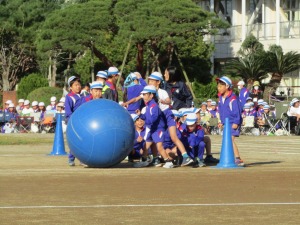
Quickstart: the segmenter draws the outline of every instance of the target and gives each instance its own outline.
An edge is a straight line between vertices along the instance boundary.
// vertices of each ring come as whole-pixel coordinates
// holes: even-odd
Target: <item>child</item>
[[[39,112],[38,103],[37,101],[33,101],[32,104],[32,109],[34,113]]]
[[[102,96],[109,87],[106,84],[107,76],[108,76],[106,71],[98,71],[96,77],[96,81],[102,83],[103,87],[102,92]]]
[[[238,137],[240,132],[240,128],[242,120],[241,115],[241,111],[237,96],[233,93],[232,88],[232,84],[231,79],[225,76],[216,79],[219,99],[219,103],[218,103],[221,122],[219,125],[220,129],[224,124],[225,122],[225,118],[228,118],[231,128],[231,132],[234,152],[235,158],[235,163],[240,166],[244,166],[244,163],[240,156],[237,145],[236,145],[235,141],[235,137]]]
[[[186,128],[183,130],[182,135],[182,140],[185,145],[185,146],[188,151],[189,156],[194,159],[194,166],[197,167],[205,167],[204,159],[203,158],[205,145],[204,140],[204,131],[200,125],[197,125],[197,117],[195,113],[189,113],[187,116],[185,123],[186,123]]]
[[[44,118],[45,112],[46,110],[44,102],[41,102],[38,104],[39,108],[39,112],[41,112],[40,120],[42,121]]]
[[[52,96],[50,99],[50,105],[52,110],[56,110],[56,100],[57,100],[55,96]]]
[[[81,85],[80,80],[79,78],[75,76],[71,76],[68,80],[68,84],[70,88],[70,92],[66,95],[65,103],[65,107],[66,123],[72,114],[82,103],[81,97],[80,95],[81,89]],[[70,167],[71,166],[75,166],[75,162],[74,164],[75,158],[70,151],[68,158]]]
[[[109,88],[106,89],[103,95],[103,98],[118,102],[118,93],[116,85],[119,75],[119,70],[115,67],[109,67],[107,74],[108,78],[107,76],[106,84]]]
[[[16,108],[17,112],[20,114],[22,111],[24,107],[24,99],[19,99],[18,104],[18,106]]]
[[[58,103],[56,106],[56,113],[65,113],[64,106],[64,104],[62,103]]]
[[[21,113],[22,116],[29,116],[31,112],[32,113],[34,111],[32,110],[34,109],[30,108],[30,101],[29,100],[25,100],[24,103],[24,107]]]
[[[135,135],[134,146],[132,151],[128,156],[128,161],[130,162],[134,162],[135,159],[141,159],[139,158],[143,155],[143,151],[145,146],[145,141],[144,139],[146,130],[144,126],[145,122],[139,116],[135,114],[131,114],[131,116],[134,122],[135,128]]]
[[[144,87],[147,85],[146,83],[138,72],[134,72],[136,73],[130,73],[127,77],[124,83],[125,92],[123,93],[127,96],[124,99],[124,101],[129,101],[139,96]],[[125,103],[122,104],[122,106],[127,107],[127,109],[129,113],[133,113],[138,109],[140,109],[144,107],[144,106],[142,103],[142,99],[131,104]]]
[[[157,150],[163,158],[165,162],[164,168],[173,168],[174,166],[171,160],[166,153],[163,147],[164,134],[165,124],[162,113],[157,104],[155,100],[156,96],[156,88],[152,85],[147,85],[141,93],[143,95],[143,99],[146,106],[146,110],[145,114],[141,114],[140,110],[137,110],[137,115],[139,115],[141,119],[145,120],[146,130],[146,145],[144,153],[143,151],[142,161],[133,165],[136,167],[144,167],[149,165],[147,158],[148,148],[154,143]],[[155,157],[154,160],[155,161],[159,158]],[[156,152],[153,152],[155,156]]]
[[[91,90],[89,95],[87,96],[82,96],[82,103],[87,102],[94,99],[98,99],[102,98],[102,94],[103,84],[101,82],[97,81],[93,82],[90,86]]]
[[[81,91],[81,96],[88,96],[90,93],[90,83],[86,83],[84,87]]]

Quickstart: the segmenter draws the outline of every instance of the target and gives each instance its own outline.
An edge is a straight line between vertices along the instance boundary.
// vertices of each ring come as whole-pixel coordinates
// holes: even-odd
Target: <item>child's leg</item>
[[[205,145],[204,141],[201,141],[198,146],[197,151],[197,157],[201,160],[203,160],[204,151],[205,147]]]
[[[235,158],[239,158],[240,156],[238,148],[235,142],[235,136],[232,136],[233,149],[234,151]]]
[[[184,146],[178,137],[176,133],[176,128],[175,126],[171,126],[167,129],[169,130],[170,136],[173,142],[178,148],[182,155],[184,155],[186,152],[186,150]]]

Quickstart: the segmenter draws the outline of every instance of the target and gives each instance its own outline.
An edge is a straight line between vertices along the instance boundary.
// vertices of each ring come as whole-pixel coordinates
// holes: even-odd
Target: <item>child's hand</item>
[[[232,129],[237,129],[238,127],[238,125],[236,124],[232,124]]]
[[[129,105],[125,102],[121,104],[122,106],[127,108],[128,106]]]
[[[140,135],[137,139],[137,142],[142,142],[143,141],[143,137],[141,136]]]
[[[138,109],[135,111],[138,116],[141,114],[141,111]]]
[[[218,128],[222,128],[223,126],[223,124],[222,123],[218,123]]]

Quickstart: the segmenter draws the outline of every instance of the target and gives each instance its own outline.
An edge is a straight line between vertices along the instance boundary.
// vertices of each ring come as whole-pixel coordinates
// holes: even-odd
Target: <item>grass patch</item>
[[[32,134],[31,134],[0,134],[0,145],[32,145],[45,144],[49,144],[53,143],[54,137],[53,135]]]

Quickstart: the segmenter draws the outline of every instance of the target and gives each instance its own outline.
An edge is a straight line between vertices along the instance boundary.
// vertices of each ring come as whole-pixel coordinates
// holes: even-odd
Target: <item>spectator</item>
[[[242,109],[245,104],[249,95],[250,94],[248,89],[245,87],[243,86],[245,86],[245,82],[242,80],[237,83],[238,87],[239,91],[240,89],[239,96],[239,100],[241,104],[241,107]]]
[[[86,96],[90,95],[90,83],[86,83],[82,90],[81,91],[80,95],[81,93],[81,96]]]
[[[251,90],[250,97],[252,97],[254,103],[255,102],[256,102],[263,97],[263,93],[261,89],[260,90],[260,85],[258,81],[254,81],[253,85],[253,89]]]
[[[103,95],[103,98],[118,102],[118,93],[116,85],[119,75],[119,70],[115,67],[109,67],[107,74],[108,74],[108,77],[106,81],[106,84],[109,88],[106,89]]]

